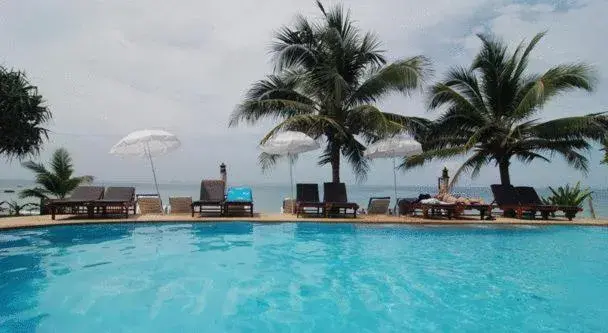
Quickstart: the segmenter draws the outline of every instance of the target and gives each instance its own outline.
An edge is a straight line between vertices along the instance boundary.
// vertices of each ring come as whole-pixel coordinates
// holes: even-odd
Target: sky
[[[0,65],[25,70],[31,82],[38,87],[53,115],[50,138],[37,160],[46,161],[54,149],[65,146],[71,154],[78,174],[88,174],[105,181],[148,181],[151,176],[146,159],[113,157],[108,152],[113,144],[132,131],[146,128],[167,130],[177,135],[183,143],[179,151],[155,159],[160,182],[197,180],[218,177],[220,163],[227,163],[230,181],[248,184],[288,182],[288,167],[284,162],[264,174],[257,163],[258,141],[272,125],[269,121],[257,126],[228,127],[228,117],[250,85],[273,71],[269,51],[274,30],[292,22],[297,13],[316,18],[320,14],[313,0],[236,0],[214,1],[182,0],[96,0],[9,0],[0,2]],[[544,30],[549,32],[532,55],[530,70],[539,72],[559,63],[583,61],[596,66],[599,82],[595,93],[577,92],[555,98],[541,113],[541,119],[608,111],[608,70],[605,58],[608,51],[604,33],[608,30],[608,2],[604,0],[559,1],[447,0],[408,1],[400,0],[352,0],[343,2],[362,31],[377,32],[390,61],[422,54],[431,58],[435,74],[428,82],[439,80],[450,66],[469,64],[480,46],[476,33],[495,33],[513,45]],[[594,186],[605,187],[608,182],[608,168],[599,164],[602,155],[597,148],[589,153],[590,171],[587,176],[571,169],[557,156],[550,164],[540,161],[525,165],[513,162],[511,181],[516,184],[555,185],[579,181]],[[384,111],[433,118],[439,114],[426,110],[423,94],[418,92],[409,96],[393,95],[379,104]],[[399,174],[400,185],[434,185],[443,165],[454,171],[461,159],[435,162]],[[331,168],[316,166],[318,151],[302,154],[296,165],[297,181],[321,182],[330,180]],[[392,184],[391,161],[376,160],[365,184]],[[33,176],[16,161],[0,163],[0,179],[29,179]],[[498,182],[498,169],[489,165],[476,180],[464,175],[458,185],[467,186],[485,185]],[[342,167],[342,179],[353,183],[356,179],[348,167]],[[336,3],[324,1],[326,8]]]

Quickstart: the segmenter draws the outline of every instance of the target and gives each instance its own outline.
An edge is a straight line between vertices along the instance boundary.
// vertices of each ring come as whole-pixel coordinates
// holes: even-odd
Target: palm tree
[[[47,136],[47,130],[42,126],[51,119],[51,114],[43,102],[42,96],[38,94],[37,88],[29,83],[24,73],[19,71],[13,71],[0,66],[0,155],[6,155],[9,159],[14,157],[21,158],[31,154],[38,153],[40,148]]]
[[[419,87],[428,70],[429,62],[423,55],[388,63],[383,54],[377,37],[372,33],[361,33],[351,19],[349,12],[345,12],[340,5],[327,12],[319,1],[316,2],[323,15],[320,22],[310,20],[299,15],[294,26],[281,28],[276,34],[272,49],[275,71],[265,79],[253,84],[242,103],[237,106],[230,119],[229,126],[235,126],[242,122],[253,124],[265,119],[280,121],[261,141],[262,144],[280,131],[288,130],[301,131],[316,139],[325,138],[325,146],[319,161],[320,165],[332,164],[332,182],[340,182],[340,163],[341,155],[346,158],[359,178],[364,178],[368,170],[368,163],[363,154],[366,146],[361,142],[369,143],[401,130],[415,132],[426,125],[427,121],[421,118],[409,117],[381,111],[374,103],[393,92],[409,92]],[[277,156],[262,154],[260,160],[263,168],[273,165]]]
[[[529,54],[546,33],[540,33],[534,37],[528,45],[521,44],[510,54],[505,43],[495,37],[487,35],[478,35],[483,45],[470,68],[455,67],[449,71],[445,80],[436,84],[431,88],[429,105],[431,109],[445,107],[445,111],[431,126],[423,145],[424,153],[405,160],[401,167],[407,168],[417,166],[436,158],[443,159],[464,155],[470,156],[455,173],[452,184],[465,172],[470,172],[473,177],[477,176],[481,168],[490,163],[498,166],[502,185],[511,184],[509,168],[513,157],[526,164],[538,159],[548,162],[553,155],[561,155],[573,168],[587,172],[589,160],[581,153],[591,148],[589,140],[602,140],[607,130],[608,121],[604,114],[591,114],[583,116],[574,116],[544,121],[538,119],[539,112],[552,97],[577,89],[592,91],[595,82],[592,68],[584,63],[564,64],[551,68],[542,74],[531,74],[527,72]]]
[[[89,183],[93,181],[93,176],[85,176],[73,177],[74,170],[71,158],[67,150],[60,148],[53,153],[50,163],[50,170],[46,168],[43,164],[31,161],[23,162],[23,166],[36,174],[36,182],[39,186],[32,189],[23,190],[20,194],[20,198],[35,197],[44,200],[54,198],[63,199],[78,186],[84,183]]]

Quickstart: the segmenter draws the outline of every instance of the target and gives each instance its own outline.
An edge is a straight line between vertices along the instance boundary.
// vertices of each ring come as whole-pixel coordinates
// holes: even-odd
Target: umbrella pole
[[[294,189],[293,170],[293,159],[291,154],[288,154],[290,169],[290,175],[291,193],[291,198],[294,199],[295,199]]]
[[[394,183],[395,205],[393,211],[396,216],[397,213],[398,202],[397,193],[397,184],[396,165],[395,156],[394,154],[392,158],[393,164]]]
[[[150,163],[152,170],[155,188],[159,197],[161,208],[162,213],[164,213],[164,210],[162,202],[162,198],[161,198],[158,186],[157,179],[155,171],[155,169],[152,157],[150,151],[148,143],[146,143],[146,150]]]

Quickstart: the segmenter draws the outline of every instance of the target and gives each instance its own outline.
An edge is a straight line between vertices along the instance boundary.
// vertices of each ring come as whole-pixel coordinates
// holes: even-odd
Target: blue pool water
[[[291,224],[210,223],[206,224],[134,224],[63,226],[40,229],[0,231],[0,332],[367,332],[472,332],[532,332],[537,331],[608,332],[608,228],[574,227],[516,227],[501,228],[477,227],[417,227],[382,225],[321,224],[307,223]]]

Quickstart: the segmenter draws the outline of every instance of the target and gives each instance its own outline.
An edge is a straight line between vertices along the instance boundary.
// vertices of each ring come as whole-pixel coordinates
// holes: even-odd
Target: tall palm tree
[[[434,85],[431,90],[429,105],[432,110],[443,106],[446,110],[431,126],[423,145],[424,153],[405,160],[401,167],[414,167],[436,158],[443,159],[464,155],[470,156],[453,176],[453,185],[462,173],[471,172],[473,177],[477,176],[481,168],[492,162],[499,167],[501,184],[511,184],[509,168],[513,157],[527,164],[537,159],[547,161],[554,155],[561,155],[573,168],[587,172],[588,160],[582,153],[591,148],[589,140],[601,140],[606,133],[608,122],[604,114],[591,114],[583,116],[574,116],[544,121],[538,119],[539,113],[547,102],[553,97],[575,89],[592,91],[595,82],[593,68],[583,63],[564,64],[551,68],[542,74],[532,74],[527,71],[528,59],[531,52],[545,34],[540,32],[526,45],[522,42],[512,53],[508,51],[506,44],[496,37],[488,35],[478,35],[483,45],[470,68],[455,67],[449,71],[445,80]]]
[[[49,199],[54,198],[63,199],[78,186],[84,183],[89,183],[93,181],[93,176],[85,176],[73,177],[74,169],[71,158],[67,150],[60,148],[53,153],[50,163],[50,170],[46,168],[43,164],[30,161],[25,162],[21,165],[34,172],[38,186],[32,189],[23,190],[20,194],[20,198],[33,197],[44,199]]]
[[[275,71],[265,79],[253,84],[242,103],[237,106],[230,119],[229,126],[234,126],[242,122],[253,124],[263,119],[270,119],[280,122],[261,140],[262,144],[280,131],[291,130],[304,132],[312,137],[325,139],[325,147],[319,161],[319,165],[332,164],[332,182],[340,182],[340,163],[341,155],[346,158],[359,178],[364,178],[368,170],[368,163],[364,156],[365,144],[402,130],[414,132],[427,125],[427,121],[421,118],[409,117],[381,111],[374,103],[393,92],[408,92],[418,88],[429,69],[429,61],[421,55],[387,64],[376,35],[369,32],[363,33],[354,25],[349,13],[344,11],[340,5],[327,12],[319,1],[316,2],[323,16],[321,21],[312,21],[299,15],[294,26],[281,28],[276,34],[272,50],[274,57]],[[262,154],[259,159],[263,168],[274,164],[277,156]]]
[[[10,159],[14,157],[21,158],[34,153],[38,152],[45,139],[47,139],[47,130],[42,126],[51,119],[51,114],[47,107],[45,106],[41,95],[39,95],[36,87],[31,85],[23,72],[10,70],[0,66],[0,155],[4,155]]]

